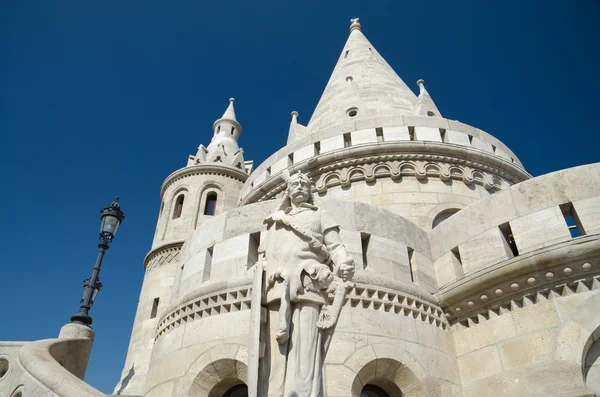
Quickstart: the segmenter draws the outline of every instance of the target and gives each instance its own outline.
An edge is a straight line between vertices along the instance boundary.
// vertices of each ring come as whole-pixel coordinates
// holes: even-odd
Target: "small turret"
[[[290,126],[288,134],[288,138],[287,143],[288,145],[308,135],[308,131],[306,127],[302,125],[297,122],[298,112],[294,111],[290,114],[292,115],[292,119],[290,123]]]
[[[243,154],[243,150],[239,147],[238,142],[242,129],[241,125],[236,118],[234,106],[235,99],[230,97],[228,106],[222,117],[216,120],[213,125],[213,138],[207,148],[200,144],[196,156],[191,156],[188,162],[188,166],[206,163],[220,163],[242,169],[246,169]]]
[[[420,92],[417,100],[414,106],[414,114],[419,116],[440,117],[442,116],[438,109],[424,85],[424,80],[420,78],[417,82]]]

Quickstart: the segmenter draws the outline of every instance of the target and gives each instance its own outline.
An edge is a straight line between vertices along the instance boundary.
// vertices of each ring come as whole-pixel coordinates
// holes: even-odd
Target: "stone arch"
[[[423,367],[413,355],[401,347],[390,344],[372,344],[355,351],[343,364],[354,374],[348,395],[359,397],[365,385],[376,385],[392,396],[399,396],[401,392],[402,397],[416,397],[429,396],[425,387],[427,375]]]
[[[429,211],[428,216],[432,223],[432,229],[436,227],[437,225],[450,216],[464,208],[466,208],[464,204],[456,202],[450,203],[443,203],[436,206]]]
[[[180,379],[178,388],[181,392],[176,395],[179,397],[220,397],[228,390],[237,385],[247,384],[247,347],[237,344],[219,344],[202,353],[190,366],[183,377]]]
[[[196,228],[199,226],[198,222],[204,214],[204,209],[206,202],[206,197],[211,193],[215,193],[218,198],[218,213],[220,214],[224,212],[223,209],[225,200],[224,187],[223,185],[215,181],[210,181],[203,184],[199,190],[196,201],[194,211],[194,224]]]
[[[600,309],[600,293],[596,292],[590,297],[578,305],[561,329],[556,340],[554,359],[579,370],[580,375],[579,379],[573,379],[574,384],[578,383],[582,390],[593,391],[597,394],[600,393],[600,359],[598,355],[600,351],[600,317],[598,313]]]

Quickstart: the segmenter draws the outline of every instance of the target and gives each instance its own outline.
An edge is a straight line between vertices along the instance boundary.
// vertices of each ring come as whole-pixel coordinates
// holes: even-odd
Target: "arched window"
[[[173,219],[176,219],[180,217],[182,213],[183,206],[184,200],[184,194],[181,194],[177,197],[173,215]]]
[[[207,215],[211,216],[215,215],[217,199],[217,194],[215,193],[210,193],[207,195],[204,213],[204,215]]]
[[[391,397],[388,393],[378,386],[372,384],[368,384],[362,389],[361,396],[362,397]]]
[[[439,213],[434,219],[432,223],[432,228],[434,228],[460,210],[456,208],[450,208],[452,209],[447,209]]]
[[[245,384],[241,384],[232,387],[223,394],[223,397],[248,397],[248,388]]]

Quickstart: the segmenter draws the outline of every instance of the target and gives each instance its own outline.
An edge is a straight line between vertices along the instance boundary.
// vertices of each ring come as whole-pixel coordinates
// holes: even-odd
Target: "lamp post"
[[[90,278],[85,279],[83,283],[83,290],[80,309],[79,312],[71,316],[71,322],[88,326],[92,325],[93,319],[88,315],[90,308],[94,302],[96,297],[102,286],[99,280],[99,275],[103,258],[105,253],[109,248],[109,244],[113,239],[119,226],[125,218],[118,201],[118,196],[115,201],[101,211],[101,226],[99,236],[100,242],[98,245],[99,250],[97,259]]]

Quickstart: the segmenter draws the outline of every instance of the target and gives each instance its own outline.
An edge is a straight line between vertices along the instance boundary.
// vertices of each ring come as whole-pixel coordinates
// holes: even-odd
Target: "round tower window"
[[[358,108],[354,107],[350,108],[346,112],[349,117],[354,117],[356,116],[358,112]]]

